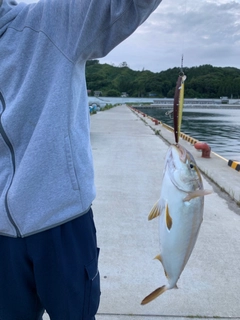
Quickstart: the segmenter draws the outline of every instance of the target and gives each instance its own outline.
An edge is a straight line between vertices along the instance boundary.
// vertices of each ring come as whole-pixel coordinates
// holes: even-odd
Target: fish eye
[[[192,170],[194,167],[195,167],[193,163],[189,163],[191,164],[189,165]]]

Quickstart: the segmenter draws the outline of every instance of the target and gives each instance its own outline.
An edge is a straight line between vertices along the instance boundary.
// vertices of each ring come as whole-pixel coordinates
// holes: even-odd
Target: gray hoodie
[[[150,14],[162,0],[41,0],[35,4],[27,5],[23,3],[18,4],[12,0],[0,0],[0,200],[0,234],[16,237],[22,237],[39,232],[63,223],[83,214],[88,210],[95,197],[93,163],[90,142],[89,113],[85,79],[85,64],[87,60],[102,57],[132,33]]]

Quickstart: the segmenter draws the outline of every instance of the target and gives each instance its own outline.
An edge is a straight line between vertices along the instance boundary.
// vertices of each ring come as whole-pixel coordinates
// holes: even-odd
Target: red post
[[[196,142],[194,145],[194,147],[198,150],[202,150],[202,157],[205,158],[210,158],[211,148],[207,143],[201,142]]]

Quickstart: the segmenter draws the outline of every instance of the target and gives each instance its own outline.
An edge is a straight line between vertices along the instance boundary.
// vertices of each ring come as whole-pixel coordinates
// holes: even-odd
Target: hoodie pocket
[[[69,136],[68,136],[66,137],[65,138],[65,150],[67,163],[69,176],[72,184],[72,186],[74,190],[78,190],[79,188],[77,179],[75,171],[73,159],[71,146]]]
[[[99,306],[101,293],[100,290],[100,277],[98,269],[98,257],[94,258],[89,264],[85,266],[86,278],[85,287],[84,308],[84,319],[86,319],[89,317],[94,317],[97,312]],[[98,248],[98,252],[99,254],[99,250]]]

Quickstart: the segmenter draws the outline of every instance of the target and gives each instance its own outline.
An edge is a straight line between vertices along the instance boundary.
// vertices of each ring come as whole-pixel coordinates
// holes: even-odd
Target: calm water
[[[213,151],[227,159],[238,161],[240,161],[240,109],[193,109],[184,108],[183,115],[182,126],[181,131],[190,136],[198,140],[208,143]],[[158,108],[146,109],[141,108],[140,110],[145,113],[173,127],[173,119],[164,114],[171,109]]]

